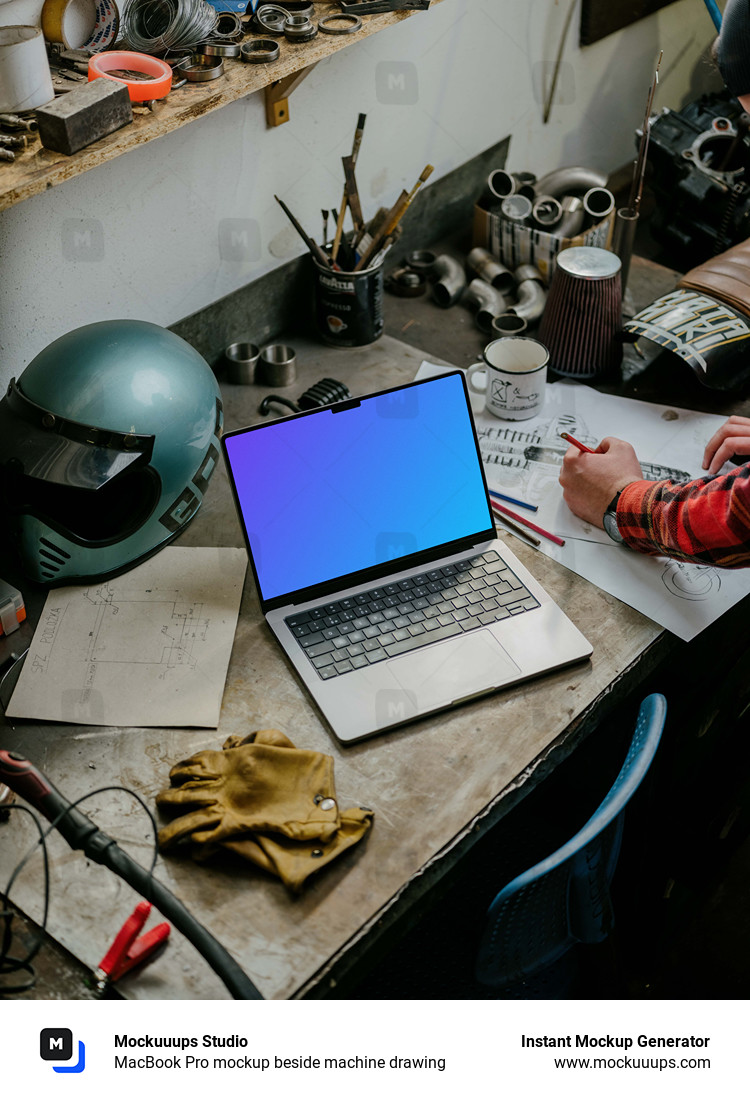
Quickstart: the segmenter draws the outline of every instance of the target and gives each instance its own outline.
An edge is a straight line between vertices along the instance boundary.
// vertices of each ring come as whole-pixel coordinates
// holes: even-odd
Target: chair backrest
[[[589,821],[566,844],[509,883],[495,898],[490,907],[477,959],[476,979],[484,984],[501,987],[524,981],[554,963],[577,942],[593,943],[605,939],[611,929],[613,918],[609,889],[619,855],[625,807],[648,771],[660,740],[666,716],[666,700],[661,694],[651,694],[641,703],[635,731],[624,763],[612,787]]]

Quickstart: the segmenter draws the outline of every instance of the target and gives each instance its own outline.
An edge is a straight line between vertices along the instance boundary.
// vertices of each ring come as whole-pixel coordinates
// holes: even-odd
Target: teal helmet
[[[100,579],[121,573],[149,557],[175,537],[197,512],[218,459],[222,419],[220,392],[213,373],[199,353],[175,334],[155,324],[130,319],[96,323],[74,330],[48,345],[9,386],[0,404],[0,486],[3,509],[13,531],[22,570],[31,579],[47,586]]]

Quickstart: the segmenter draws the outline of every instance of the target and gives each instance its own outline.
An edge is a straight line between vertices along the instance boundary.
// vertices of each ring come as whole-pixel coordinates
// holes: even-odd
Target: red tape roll
[[[88,75],[89,81],[102,77],[124,84],[128,89],[131,102],[141,102],[163,98],[169,93],[172,83],[172,69],[166,62],[142,53],[126,51],[112,51],[96,55],[89,60]],[[132,80],[119,76],[112,75],[113,70],[130,70],[140,73],[151,79]]]

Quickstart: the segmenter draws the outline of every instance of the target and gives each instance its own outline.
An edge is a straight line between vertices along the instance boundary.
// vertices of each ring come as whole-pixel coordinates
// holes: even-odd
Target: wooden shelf
[[[272,87],[278,81],[286,81],[333,54],[413,15],[424,14],[413,10],[364,17],[362,28],[353,34],[343,35],[318,34],[312,41],[296,45],[279,37],[280,57],[276,62],[265,65],[246,64],[239,59],[226,59],[224,76],[204,84],[188,84],[171,92],[166,99],[156,104],[153,111],[143,108],[136,108],[133,123],[69,157],[43,149],[37,140],[26,150],[20,153],[13,164],[0,163],[0,210],[6,209],[160,137],[245,96]],[[325,15],[339,12],[338,3],[316,3],[316,21]]]

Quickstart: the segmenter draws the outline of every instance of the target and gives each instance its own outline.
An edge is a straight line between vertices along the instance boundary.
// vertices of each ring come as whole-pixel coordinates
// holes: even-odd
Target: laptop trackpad
[[[391,660],[388,667],[403,688],[416,694],[418,708],[452,702],[489,688],[498,687],[509,680],[517,678],[521,671],[489,630],[480,630],[436,644]]]

